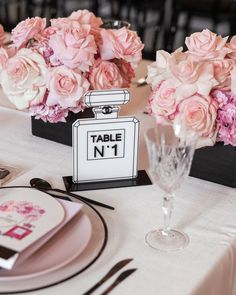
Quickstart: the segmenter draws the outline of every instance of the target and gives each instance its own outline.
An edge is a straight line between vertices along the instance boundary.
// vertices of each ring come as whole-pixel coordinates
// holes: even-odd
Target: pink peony
[[[18,51],[16,55],[8,59],[6,66],[3,70],[1,74],[1,83],[3,90],[7,95],[10,101],[15,104],[18,109],[22,109],[27,108],[31,105],[40,103],[43,99],[46,91],[46,79],[47,67],[45,62],[42,56],[32,50],[32,49],[23,48]]]
[[[59,66],[54,68],[53,68],[48,72],[47,87],[49,91],[48,97],[46,103],[48,106],[59,105],[64,108],[73,107],[77,107],[84,94],[89,88],[89,83],[79,71],[75,71],[70,69],[65,66]]]
[[[230,51],[226,46],[227,38],[229,37],[223,38],[221,37],[212,32],[207,29],[206,29],[201,32],[196,32],[189,36],[191,37],[186,37],[186,39],[185,43],[189,51],[197,60],[201,59],[204,60],[208,59],[224,58],[226,54],[230,52]]]
[[[11,39],[16,47],[19,48],[27,44],[29,40],[33,38],[36,39],[39,34],[45,29],[46,25],[46,18],[35,17],[33,18],[27,18],[26,20],[22,21],[12,30],[12,34]]]
[[[56,66],[59,63],[63,64],[72,69],[78,68],[82,71],[89,71],[89,67],[93,65],[94,61],[94,55],[96,54],[97,50],[96,44],[92,35],[89,35],[90,27],[80,26],[76,28],[66,28],[68,29],[58,31],[57,34],[52,35],[49,41],[49,45],[54,52],[51,57],[51,61],[54,65],[57,60]]]
[[[109,30],[103,29],[101,30],[102,44],[100,44],[100,52],[102,60],[110,60],[116,58],[123,59],[132,64],[132,66],[136,66],[140,61],[142,57],[141,52],[144,46],[141,41],[136,32],[128,29],[124,27],[117,30]]]
[[[215,142],[217,132],[217,128],[216,119],[217,115],[218,103],[210,96],[205,97],[200,95],[196,93],[196,94],[180,102],[177,107],[177,112],[174,119],[174,123],[182,124],[198,133],[199,137],[202,139],[207,139],[208,143],[204,145],[213,145]]]
[[[97,60],[96,60],[94,65],[90,72],[89,73],[88,78],[92,89],[100,90],[105,89],[118,88],[122,88],[124,82],[121,74],[119,70],[119,69],[115,63],[99,59]]]

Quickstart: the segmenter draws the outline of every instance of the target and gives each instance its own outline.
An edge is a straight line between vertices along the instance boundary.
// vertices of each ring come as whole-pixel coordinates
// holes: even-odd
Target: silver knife
[[[129,269],[121,273],[113,283],[102,293],[100,294],[102,295],[106,295],[112,290],[119,284],[128,277],[134,272],[138,269]]]
[[[119,262],[114,265],[102,279],[87,291],[88,292],[83,293],[83,295],[89,295],[91,294],[106,281],[116,273],[130,262],[134,259],[130,258],[128,259],[126,259]]]

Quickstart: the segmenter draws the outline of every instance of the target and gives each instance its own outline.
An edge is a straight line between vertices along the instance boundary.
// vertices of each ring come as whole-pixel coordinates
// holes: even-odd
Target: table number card
[[[134,117],[118,117],[119,105],[128,103],[130,99],[130,93],[125,89],[118,90],[96,91],[91,91],[85,94],[85,103],[88,107],[92,107],[96,118],[88,119],[79,119],[73,125],[73,182],[78,183],[108,181],[137,178],[137,172],[138,147],[139,133],[139,121]]]

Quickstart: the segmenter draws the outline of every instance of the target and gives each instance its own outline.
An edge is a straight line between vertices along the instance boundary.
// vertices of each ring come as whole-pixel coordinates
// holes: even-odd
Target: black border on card
[[[48,288],[49,287],[55,286],[68,280],[80,274],[86,270],[95,263],[100,256],[101,256],[105,249],[108,241],[108,228],[104,218],[93,206],[85,201],[79,200],[83,203],[84,203],[89,206],[93,210],[94,210],[100,219],[103,225],[104,229],[104,239],[101,247],[98,253],[97,254],[84,268],[77,272],[69,276],[58,281],[41,287],[29,289],[18,291],[14,291],[0,292],[0,294],[6,295],[7,294],[15,294],[26,293],[39,290]],[[21,188],[27,188],[34,189],[38,189],[30,186],[6,186],[4,187],[0,187],[0,189]],[[45,191],[39,190],[42,192],[51,195]],[[64,193],[67,194],[66,190]]]
[[[136,178],[118,180],[106,181],[98,181],[82,183],[74,183],[72,180],[72,176],[64,176],[63,179],[65,187],[68,192],[72,191],[76,191],[97,190],[102,189],[119,188],[126,187],[152,185],[152,183],[146,171],[144,170],[139,170]]]

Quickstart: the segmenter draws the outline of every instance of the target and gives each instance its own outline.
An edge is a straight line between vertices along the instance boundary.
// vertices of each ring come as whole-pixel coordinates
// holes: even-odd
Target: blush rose
[[[177,112],[174,119],[174,122],[179,124],[180,123],[196,132],[199,136],[199,137],[203,139],[207,139],[208,145],[212,145],[215,143],[217,131],[217,127],[216,123],[218,104],[210,95],[205,97],[200,95],[196,93],[196,94],[180,102],[177,107]]]
[[[122,59],[126,60],[126,61],[131,63],[134,68],[138,64],[142,57],[141,52],[144,46],[141,41],[136,32],[128,29],[124,27],[117,30],[110,30],[102,29],[101,34],[102,42],[100,46],[100,52],[102,60],[110,60],[115,58]]]
[[[116,88],[122,88],[124,81],[119,69],[115,63],[98,59],[95,63],[90,72],[89,73],[88,78],[92,89],[96,89],[98,90]]]
[[[73,107],[77,107],[84,94],[89,88],[89,83],[85,77],[78,71],[71,70],[65,66],[59,66],[54,68],[53,68],[48,72],[47,87],[49,91],[48,97],[46,103],[48,106],[52,106],[58,104],[62,107],[67,108]]]
[[[86,72],[89,71],[89,67],[93,65],[94,61],[94,56],[97,52],[97,47],[93,36],[89,34],[90,28],[89,26],[80,26],[76,28],[67,28],[63,30],[59,30],[57,33],[52,35],[48,42],[50,47],[53,51],[53,55],[51,56],[51,60],[52,64],[58,65],[58,62],[72,69],[78,68],[82,71]]]
[[[19,48],[27,44],[27,43],[30,39],[35,38],[37,39],[37,35],[38,35],[45,29],[46,25],[46,18],[35,17],[33,18],[28,18],[25,20],[20,22],[12,31],[11,40],[12,40],[15,47]]]
[[[24,48],[18,51],[16,55],[9,59],[8,60],[6,66],[3,70],[1,74],[1,83],[3,90],[7,95],[9,99],[18,109],[22,109],[27,108],[31,105],[37,104],[43,101],[44,96],[46,91],[46,85],[45,81],[46,79],[47,67],[43,57],[39,54],[35,52],[32,49]]]

